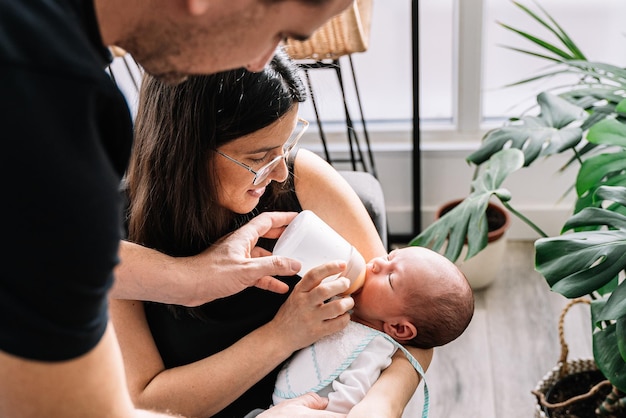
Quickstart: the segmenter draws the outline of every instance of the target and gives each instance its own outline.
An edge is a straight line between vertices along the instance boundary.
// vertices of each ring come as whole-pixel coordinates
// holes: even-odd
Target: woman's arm
[[[324,265],[310,271],[296,286],[273,320],[249,334],[228,348],[207,358],[184,366],[166,369],[150,332],[141,301],[111,300],[110,311],[122,350],[130,394],[136,405],[146,408],[171,411],[185,416],[208,417],[224,408],[277,366],[296,350],[308,345],[324,336],[344,328],[350,319],[346,312],[354,306],[351,298],[342,298],[324,304],[327,299],[346,290],[349,284],[347,280],[338,280],[318,285],[323,278],[341,271],[346,264],[337,262]]]
[[[141,300],[189,306],[197,306],[210,301],[235,294],[250,286],[254,286],[279,293],[288,292],[288,286],[271,275],[291,276],[300,270],[300,264],[283,257],[271,256],[269,252],[255,246],[259,237],[277,237],[296,214],[285,212],[269,212],[258,216],[235,232],[196,256],[186,257],[171,257],[157,251],[125,241],[121,241],[119,253],[121,261],[115,270],[116,280],[111,292],[111,297],[118,299]],[[217,278],[224,278],[221,282]]]
[[[297,197],[303,209],[308,209],[314,212],[348,241],[357,248],[366,260],[386,254],[386,250],[381,242],[380,237],[366,209],[356,193],[347,182],[336,170],[320,157],[305,149],[300,149],[297,154],[294,166],[294,182]]]
[[[398,350],[395,354],[391,365],[385,370],[360,403],[353,407],[347,417],[352,418],[368,418],[373,416],[388,417],[401,417],[406,405],[414,394],[420,381],[419,375],[402,352]],[[406,347],[420,364],[425,372],[429,366],[434,350],[430,349],[426,350],[410,347]]]

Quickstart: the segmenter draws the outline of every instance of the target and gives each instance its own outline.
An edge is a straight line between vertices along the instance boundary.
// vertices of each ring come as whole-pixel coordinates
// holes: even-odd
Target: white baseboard
[[[544,232],[550,236],[558,235],[563,224],[571,215],[572,209],[568,206],[547,206],[543,207],[515,207],[522,212],[536,223]],[[540,238],[538,233],[525,223],[515,216],[511,215],[511,225],[507,235],[509,239],[516,240],[534,240]],[[387,211],[390,225],[390,230],[395,232],[409,230],[413,213],[407,208],[404,210],[395,210],[392,208]],[[422,209],[421,217],[423,229],[433,222],[437,208],[430,207]]]

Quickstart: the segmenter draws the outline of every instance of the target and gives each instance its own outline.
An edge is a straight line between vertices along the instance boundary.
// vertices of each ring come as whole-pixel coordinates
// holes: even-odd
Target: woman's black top
[[[237,294],[211,302],[193,310],[193,315],[187,310],[177,309],[175,313],[168,304],[144,303],[148,323],[156,344],[166,368],[171,368],[195,362],[227,348],[249,333],[270,321],[287,298],[289,294],[279,294],[251,287]],[[255,408],[268,408],[271,404],[275,380],[280,366],[252,387],[234,402],[214,417],[242,417]],[[275,198],[269,190],[252,213],[244,216],[235,223],[240,225],[248,219],[261,212],[270,211],[302,211],[291,184],[288,184],[288,191]],[[274,247],[275,240],[261,239],[258,245],[270,250]],[[299,278],[295,277],[280,278],[293,287]],[[288,183],[294,181],[291,175]],[[291,166],[289,172],[294,173]]]

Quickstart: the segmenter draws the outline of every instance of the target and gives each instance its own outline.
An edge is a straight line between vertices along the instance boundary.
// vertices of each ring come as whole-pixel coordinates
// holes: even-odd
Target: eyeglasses
[[[218,150],[214,150],[222,156],[244,168],[255,175],[252,183],[256,186],[263,182],[283,159],[286,159],[289,154],[306,131],[309,125],[309,122],[299,117],[295,128],[288,139],[282,147],[282,154],[277,156],[268,163],[255,171],[249,166],[233,158]]]

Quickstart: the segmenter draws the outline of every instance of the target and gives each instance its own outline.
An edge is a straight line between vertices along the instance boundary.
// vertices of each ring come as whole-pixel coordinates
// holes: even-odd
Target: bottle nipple
[[[341,277],[345,277],[349,279],[351,283],[349,288],[341,294],[343,296],[350,295],[362,287],[364,283],[366,268],[366,264],[362,255],[353,247],[352,247],[345,271],[341,275]]]

